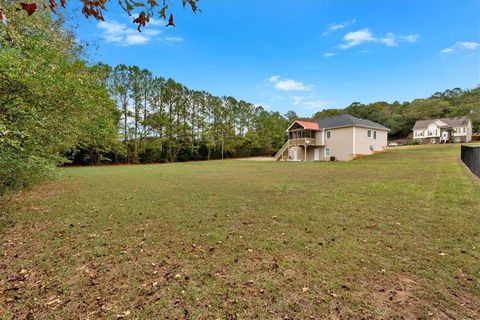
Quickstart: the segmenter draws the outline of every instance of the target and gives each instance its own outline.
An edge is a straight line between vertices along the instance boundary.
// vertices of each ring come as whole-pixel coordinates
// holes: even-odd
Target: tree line
[[[112,99],[116,103],[119,117],[118,125],[119,137],[123,145],[114,152],[104,153],[92,153],[89,148],[78,148],[66,154],[75,164],[88,163],[94,164],[106,161],[132,163],[167,162],[219,159],[230,157],[244,157],[274,154],[284,143],[284,132],[289,121],[278,112],[269,112],[260,106],[228,96],[218,97],[204,91],[192,90],[174,80],[153,76],[150,71],[134,66],[119,65],[113,68],[105,65],[101,65],[108,75],[106,86]]]
[[[480,132],[480,87],[476,87],[478,88],[463,90],[459,88],[449,89],[442,92],[437,92],[428,98],[422,99],[416,99],[410,102],[405,102],[401,103],[397,101],[392,103],[382,102],[377,102],[366,104],[355,102],[342,109],[325,109],[314,114],[312,118],[314,119],[346,113],[350,114],[357,117],[370,120],[381,124],[391,129],[389,133],[389,139],[407,138],[411,136],[413,127],[416,121],[426,119],[450,117],[466,116],[472,120],[474,132]]]

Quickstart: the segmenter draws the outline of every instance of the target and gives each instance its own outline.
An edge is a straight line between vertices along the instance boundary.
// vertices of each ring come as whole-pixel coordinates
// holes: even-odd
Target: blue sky
[[[419,97],[427,97],[437,91],[455,87],[472,88],[480,84],[480,1],[456,0],[452,1],[343,1],[297,0],[203,0],[199,3],[202,13],[195,14],[181,8],[180,0],[170,0],[177,28],[165,28],[162,21],[156,20],[139,34],[131,20],[114,2],[109,2],[109,9],[104,24],[78,16],[78,38],[97,46],[92,52],[93,59],[113,65],[124,63],[150,69],[155,75],[173,78],[191,88],[206,90],[216,95],[229,95],[282,112],[293,110],[303,116],[310,116],[315,112],[325,108],[344,107],[355,101],[366,103],[376,101],[407,101]]]

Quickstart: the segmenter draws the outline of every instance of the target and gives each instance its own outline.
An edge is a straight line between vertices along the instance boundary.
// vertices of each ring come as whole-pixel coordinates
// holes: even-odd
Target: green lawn
[[[351,162],[316,163],[255,162],[234,160],[172,164],[68,168],[60,170],[61,178],[18,196],[9,208],[8,225],[2,228],[0,254],[0,318],[64,319],[82,319],[115,318],[122,314],[127,319],[235,319],[404,318],[477,318],[480,313],[480,183],[459,160],[459,145],[401,148]]]

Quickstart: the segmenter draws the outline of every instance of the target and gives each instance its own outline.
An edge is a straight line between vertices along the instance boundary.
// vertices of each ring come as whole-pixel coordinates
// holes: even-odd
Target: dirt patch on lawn
[[[403,274],[399,274],[394,279],[387,279],[383,278],[379,284],[378,279],[371,282],[370,286],[373,284],[371,295],[373,304],[388,318],[395,315],[402,315],[402,319],[416,319],[422,314],[422,307],[416,294],[420,287],[418,282]],[[367,288],[369,284],[366,284]]]
[[[380,314],[384,314],[386,318],[405,319],[419,319],[423,318],[436,319],[458,319],[462,315],[469,314],[473,320],[480,311],[480,306],[477,300],[469,294],[465,292],[460,294],[457,292],[451,292],[451,300],[459,302],[459,310],[447,309],[439,308],[433,299],[424,296],[423,286],[420,280],[416,280],[404,274],[398,274],[392,279],[384,279],[379,283],[378,279],[370,282],[367,286],[373,287],[371,294],[372,303],[375,305]],[[462,309],[461,314],[457,312]]]

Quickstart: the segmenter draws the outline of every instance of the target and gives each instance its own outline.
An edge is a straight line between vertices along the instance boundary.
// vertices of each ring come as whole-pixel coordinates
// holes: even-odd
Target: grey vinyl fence
[[[480,146],[470,146],[462,145],[461,148],[461,159],[472,172],[478,177],[480,177]]]

